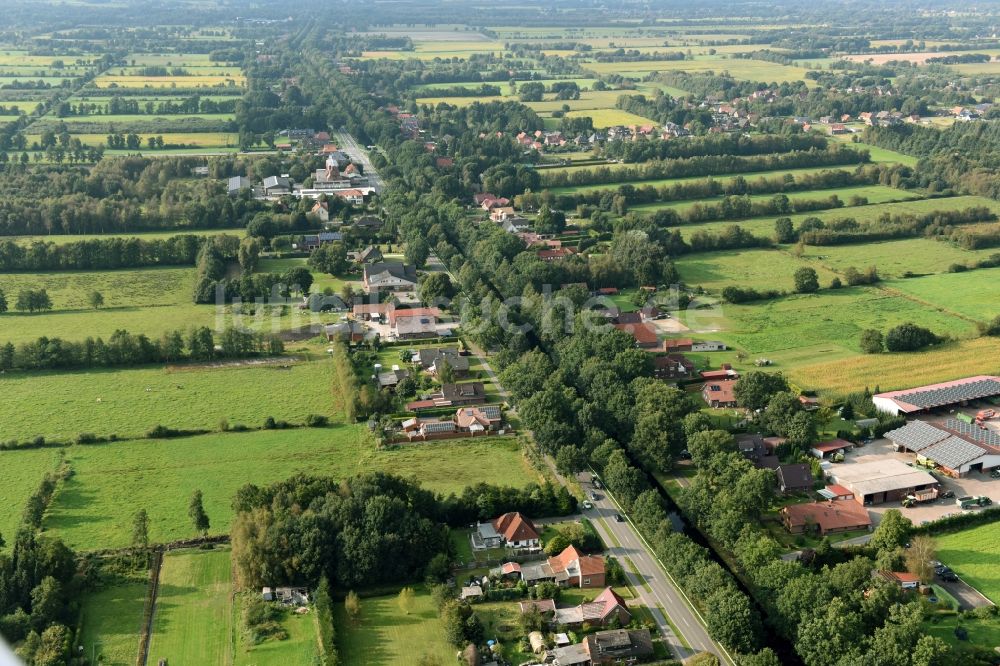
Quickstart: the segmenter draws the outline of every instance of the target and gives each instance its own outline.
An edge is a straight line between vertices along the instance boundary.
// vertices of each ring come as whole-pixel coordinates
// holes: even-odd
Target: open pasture
[[[899,278],[908,273],[919,275],[946,273],[953,264],[968,265],[995,253],[996,249],[970,251],[959,247],[947,241],[923,238],[912,238],[868,243],[834,246],[807,246],[801,258],[808,260],[815,260],[832,271],[841,273],[850,266],[861,269],[873,265],[878,267],[880,275],[884,278],[894,277]],[[964,275],[963,282],[971,286],[978,280],[987,280],[988,273],[972,272]],[[909,285],[913,280],[907,280],[901,285]]]
[[[149,648],[149,661],[178,664],[195,663],[232,664],[231,644],[234,620],[230,554],[228,548],[206,552],[193,550],[170,551],[164,555]]]
[[[414,609],[404,616],[398,608],[396,594],[362,599],[360,617],[357,625],[351,625],[341,603],[335,606],[335,622],[341,662],[346,666],[363,666],[374,663],[390,666],[409,666],[425,655],[435,662],[450,663],[454,661],[455,651],[444,638],[444,629],[428,591],[421,586],[415,589]]]
[[[301,424],[311,413],[336,418],[340,413],[332,392],[333,366],[326,360],[299,363],[284,359],[272,359],[270,364],[234,363],[217,367],[201,365],[155,366],[131,369],[94,369],[85,371],[57,372],[8,373],[0,378],[0,387],[12,412],[0,425],[0,440],[27,440],[39,435],[51,440],[71,440],[83,432],[104,436],[139,437],[157,425],[181,429],[217,429],[222,420],[258,427],[267,416]]]
[[[340,477],[378,470],[418,478],[425,487],[438,493],[459,492],[465,487],[481,481],[520,488],[540,479],[524,458],[518,440],[510,438],[455,439],[402,447],[392,450],[377,450],[364,425],[337,425],[329,428],[282,430],[216,434],[165,440],[146,440],[71,447],[66,455],[75,474],[62,485],[45,519],[46,532],[61,537],[72,547],[85,550],[128,546],[132,515],[144,507],[150,515],[150,540],[164,542],[195,536],[187,511],[192,492],[202,489],[205,508],[211,522],[210,534],[227,533],[232,516],[231,501],[237,489],[248,482],[263,485],[299,472]],[[40,465],[34,458],[52,459],[51,449],[0,452],[0,459],[10,469],[23,469],[27,465]]]
[[[715,56],[696,56],[694,60],[644,61],[632,62],[597,62],[584,64],[585,68],[601,74],[617,73],[625,76],[640,77],[650,72],[669,71],[684,71],[693,73],[708,72],[722,73],[727,72],[735,78],[745,80],[767,82],[784,82],[805,81],[806,69],[758,60],[732,59]]]
[[[794,285],[793,274],[799,268],[810,264],[800,261],[787,252],[776,249],[747,249],[685,255],[674,261],[684,283],[714,291],[718,291],[727,286],[737,286],[761,289],[782,289],[791,291]],[[819,276],[821,284],[827,284],[834,277],[833,273],[821,266],[814,266]]]
[[[104,74],[95,79],[93,85],[97,88],[201,88],[208,89],[218,87],[240,87],[245,85],[246,81],[244,74],[235,72],[228,75],[208,75],[202,76],[194,75],[162,76],[118,75]]]
[[[162,137],[166,145],[180,145],[206,151],[211,150],[217,151],[238,149],[238,133],[221,132],[143,132],[138,134],[142,146],[138,149],[107,150],[107,154],[124,153],[133,153],[147,150],[147,140],[151,137]],[[102,146],[107,144],[107,133],[81,133],[73,134],[73,138],[79,139],[83,145],[92,146]],[[27,138],[29,145],[39,142],[41,137],[37,134],[28,134]],[[167,151],[158,149],[152,153],[159,154]],[[142,119],[140,115],[135,119]]]
[[[930,307],[943,309],[977,321],[988,321],[1000,314],[1000,291],[991,287],[1000,284],[1000,267],[959,273],[950,273],[893,281],[886,286],[924,303]]]
[[[88,295],[95,290],[103,294],[106,308],[135,307],[151,307],[189,302],[193,293],[196,270],[192,267],[151,267],[149,268],[100,271],[70,271],[31,273],[0,273],[0,286],[10,301],[11,311],[16,305],[17,294],[23,289],[45,289],[52,300],[54,311],[89,309]],[[0,320],[0,339],[4,339],[4,331],[10,326],[5,317]]]
[[[55,471],[59,460],[58,452],[49,448],[38,452],[19,460],[17,465],[9,464],[10,459],[0,457],[0,506],[4,507],[0,514],[0,533],[10,544],[18,528],[27,498],[36,491],[46,473]]]
[[[139,582],[122,582],[89,592],[83,597],[81,613],[82,627],[79,643],[84,646],[84,654],[91,662],[112,666],[133,666],[136,661],[145,601],[148,591],[148,584]]]

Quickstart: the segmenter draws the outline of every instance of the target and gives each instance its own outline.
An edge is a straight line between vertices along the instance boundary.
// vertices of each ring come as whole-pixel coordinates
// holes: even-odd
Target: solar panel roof
[[[1000,394],[1000,382],[994,379],[984,379],[978,381],[947,387],[894,395],[892,399],[921,408],[930,408],[983,398]]]
[[[949,437],[949,433],[920,420],[915,420],[902,427],[885,433],[885,437],[891,441],[911,451],[918,452]]]

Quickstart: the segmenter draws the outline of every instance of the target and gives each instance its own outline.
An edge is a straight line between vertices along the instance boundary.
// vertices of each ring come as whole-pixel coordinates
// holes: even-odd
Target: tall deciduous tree
[[[193,494],[189,506],[188,514],[192,521],[192,523],[196,530],[206,535],[210,525],[209,518],[203,506],[203,495],[201,490],[196,490]]]

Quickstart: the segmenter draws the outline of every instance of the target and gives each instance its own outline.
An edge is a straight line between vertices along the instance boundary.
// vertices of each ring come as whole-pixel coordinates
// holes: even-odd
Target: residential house
[[[416,269],[411,265],[407,265],[400,262],[377,262],[372,264],[366,264],[363,269],[363,283],[365,291],[369,293],[380,290],[396,290],[403,291],[416,289],[417,279]]]
[[[420,350],[414,355],[413,362],[418,363],[422,369],[428,370],[433,375],[437,375],[441,366],[447,363],[455,377],[467,377],[470,367],[469,357],[461,354],[457,348],[426,348]]]
[[[694,363],[681,354],[668,354],[664,356],[658,356],[653,359],[654,365],[654,377],[664,380],[676,380],[687,379],[691,377],[695,368]]]
[[[756,463],[766,455],[766,449],[762,435],[750,433],[737,435],[735,438],[737,449],[749,460]]]
[[[416,417],[408,419],[401,423],[402,429],[407,438],[411,440],[428,440],[453,435],[459,436],[466,435],[476,436],[498,431],[502,421],[502,413],[500,407],[495,405],[482,405],[484,406],[460,407],[453,418],[449,419],[439,418],[422,418]]]
[[[371,264],[378,263],[383,261],[383,254],[377,246],[369,245],[361,251],[357,253],[356,258],[357,263],[362,264]]]
[[[311,251],[323,245],[335,242],[343,241],[343,234],[336,232],[322,232],[315,235],[305,235],[302,242],[301,249]]]
[[[357,229],[367,231],[376,232],[380,231],[384,225],[384,222],[376,216],[368,215],[355,219],[352,225]]]
[[[590,654],[587,652],[585,644],[579,643],[555,648],[547,653],[546,662],[554,666],[591,666],[591,661]]]
[[[415,340],[435,338],[442,334],[438,331],[436,319],[430,316],[415,316],[413,317],[405,317],[397,319],[395,324],[392,328],[392,332],[397,340]]]
[[[646,660],[654,654],[652,639],[648,629],[617,629],[597,632],[586,636],[584,640],[585,649],[590,657],[592,666],[607,666],[613,664],[629,664]]]
[[[793,534],[799,534],[814,529],[820,536],[853,530],[870,529],[872,523],[866,509],[857,502],[850,500],[835,500],[787,505],[780,510],[781,518],[787,531]]]
[[[496,405],[481,405],[483,406],[461,407],[456,411],[455,422],[458,430],[462,432],[468,432],[472,434],[487,432],[492,432],[498,430],[502,422],[502,415],[501,408]]]
[[[461,590],[460,597],[461,601],[469,601],[482,599],[484,595],[481,586],[477,585],[473,585],[469,586],[463,586]]]
[[[702,391],[702,397],[709,406],[715,408],[732,408],[737,406],[734,390],[736,381],[726,381],[714,382],[705,382]]]
[[[830,125],[830,133],[833,135],[840,135],[849,133],[849,129],[843,124],[839,123],[835,123]]]
[[[919,576],[908,572],[902,572],[886,571],[882,570],[873,572],[873,577],[877,577],[897,585],[902,589],[906,590],[911,589],[917,589],[921,582]]]
[[[785,494],[789,494],[803,492],[808,492],[812,490],[814,481],[811,466],[804,463],[783,464],[777,468],[776,473],[777,480],[780,491]]]
[[[515,212],[514,208],[510,206],[499,206],[494,208],[490,212],[490,219],[494,222],[498,223],[504,221],[509,216],[514,216]]]
[[[537,256],[543,261],[548,261],[561,260],[573,255],[576,254],[575,248],[569,247],[559,247],[559,248],[543,250],[538,251]]]
[[[572,545],[562,551],[559,555],[549,558],[548,562],[558,584],[572,587],[589,588],[601,587],[605,585],[605,562],[602,556],[583,555]]]
[[[655,329],[648,324],[640,323],[617,323],[615,328],[629,334],[634,338],[636,346],[641,349],[652,351],[658,351],[661,347],[660,342]]]
[[[501,223],[501,228],[506,232],[512,234],[519,234],[527,231],[531,229],[531,222],[525,218],[514,215],[512,216],[507,216]]]
[[[344,200],[351,205],[360,206],[364,205],[364,194],[361,190],[355,189],[347,189],[343,190],[337,190],[332,193]]]
[[[419,418],[411,418],[403,421],[401,425],[404,433],[408,439],[413,440],[418,439],[423,440],[432,439],[436,436],[449,435],[456,432],[456,425],[454,421],[434,418],[423,419]]]
[[[540,549],[540,534],[530,519],[517,512],[508,512],[488,522],[479,524],[475,533],[480,543],[479,548],[493,548],[504,546],[509,548],[535,550]]]
[[[269,176],[263,180],[262,189],[265,196],[279,196],[291,193],[291,180],[286,176]]]
[[[310,211],[310,215],[322,223],[326,224],[330,220],[328,203],[325,201],[316,201]]]
[[[485,388],[482,382],[457,383],[443,384],[439,392],[431,395],[424,399],[412,402],[406,405],[407,411],[417,411],[452,406],[482,404],[486,402]]]
[[[408,374],[406,371],[394,366],[392,370],[385,372],[381,372],[376,375],[376,380],[379,388],[383,388],[394,389],[402,379],[406,378]]]
[[[592,625],[605,627],[614,624],[618,626],[626,625],[630,622],[632,615],[627,606],[626,602],[610,587],[606,587],[593,601],[581,603],[577,606],[565,608],[556,608],[552,623],[569,627],[579,627],[586,623]]]

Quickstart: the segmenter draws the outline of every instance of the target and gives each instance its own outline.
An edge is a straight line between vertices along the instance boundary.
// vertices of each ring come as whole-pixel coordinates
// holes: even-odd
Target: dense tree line
[[[997,220],[996,216],[988,207],[974,206],[959,210],[940,210],[921,215],[883,213],[874,221],[860,222],[853,218],[838,218],[824,222],[816,218],[805,218],[796,232],[798,240],[804,244],[820,246],[870,242],[900,238],[941,235],[946,237],[956,232],[956,240],[970,244],[979,243],[975,234],[970,235],[960,229],[956,231],[952,228],[960,225]]]
[[[158,339],[151,339],[143,334],[132,334],[123,330],[116,331],[107,339],[89,337],[82,341],[69,341],[58,338],[41,337],[34,341],[15,345],[9,342],[0,346],[0,370],[32,370],[67,369],[130,366],[154,363],[190,361],[203,361],[218,358],[240,358],[264,355],[277,355],[283,353],[284,345],[279,336],[228,328],[216,336],[208,327],[199,327],[186,332],[178,330],[165,333]]]
[[[862,164],[868,162],[870,158],[867,151],[858,151],[838,145],[825,150],[815,149],[747,156],[725,155],[713,155],[652,161],[636,167],[615,168],[600,168],[572,171],[544,171],[540,186],[550,188],[571,186],[592,185],[672,178],[695,177],[763,171],[773,171],[812,167],[824,167]]]
[[[0,271],[11,272],[31,272],[61,270],[109,270],[152,266],[193,265],[203,241],[200,237],[192,235],[180,235],[162,239],[121,238],[91,239],[62,244],[37,240],[27,246],[11,240],[0,240]]]

